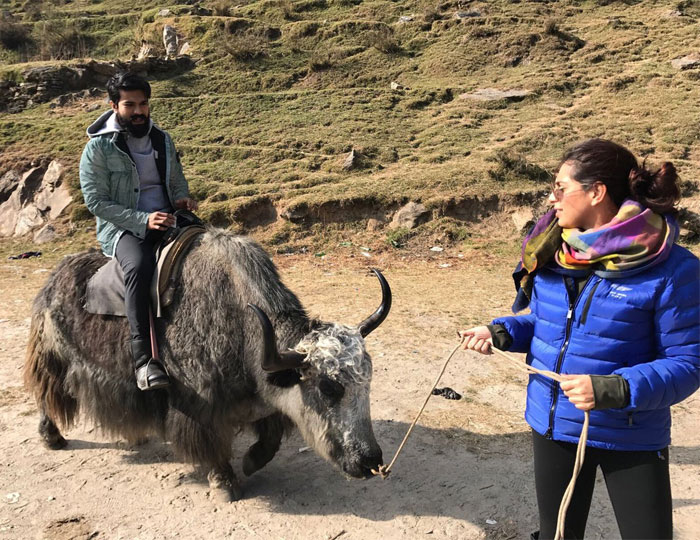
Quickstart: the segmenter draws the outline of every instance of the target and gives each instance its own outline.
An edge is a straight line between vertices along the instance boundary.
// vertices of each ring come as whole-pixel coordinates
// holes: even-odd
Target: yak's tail
[[[51,328],[45,328],[44,312],[35,313],[32,317],[29,339],[24,369],[24,381],[26,389],[34,394],[40,412],[48,416],[54,422],[65,428],[71,427],[77,414],[78,402],[66,391],[65,382],[67,367],[56,352],[48,345],[46,331],[51,332]]]

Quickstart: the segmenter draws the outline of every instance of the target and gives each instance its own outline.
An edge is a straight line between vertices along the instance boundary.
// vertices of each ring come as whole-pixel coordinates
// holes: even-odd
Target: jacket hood
[[[109,110],[100,115],[100,117],[87,128],[86,133],[91,138],[111,133],[127,132],[126,128],[122,127],[117,120],[116,114],[111,110]],[[149,119],[150,126],[149,127],[149,133],[154,125],[152,119]]]

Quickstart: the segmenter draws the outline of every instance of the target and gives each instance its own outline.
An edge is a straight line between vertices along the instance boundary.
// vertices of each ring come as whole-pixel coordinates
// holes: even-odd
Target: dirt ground
[[[529,431],[523,419],[525,376],[493,357],[461,352],[454,357],[441,382],[465,396],[457,402],[434,395],[388,479],[349,480],[306,447],[299,436],[290,437],[270,465],[247,479],[240,473],[246,497],[236,503],[221,504],[209,498],[206,472],[176,460],[169,445],[155,439],[137,447],[102,437],[97,427],[82,423],[65,434],[69,447],[58,452],[45,449],[37,435],[37,407],[22,387],[21,374],[32,300],[54,263],[50,259],[0,261],[0,538],[90,539],[237,538],[344,540],[400,538],[521,539],[537,528]],[[456,343],[456,330],[508,313],[513,291],[509,271],[512,259],[476,252],[459,255],[448,250],[408,259],[396,254],[349,254],[276,256],[284,280],[314,315],[344,323],[358,323],[378,305],[381,293],[376,280],[365,271],[369,264],[381,268],[392,286],[395,304],[387,321],[368,338],[367,345],[374,361],[371,406],[376,435],[387,461],[392,457],[444,361]],[[671,464],[676,538],[689,540],[700,537],[700,393],[675,407]],[[589,539],[619,539],[605,487],[599,477],[588,527]],[[234,444],[240,457],[251,441],[244,438]],[[239,457],[233,467],[240,471]]]

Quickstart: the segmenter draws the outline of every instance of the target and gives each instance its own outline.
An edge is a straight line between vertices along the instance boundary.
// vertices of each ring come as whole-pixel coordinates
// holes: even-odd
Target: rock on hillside
[[[20,176],[16,171],[10,171],[0,178],[0,236],[21,236],[42,227],[49,221],[58,217],[73,200],[63,179],[65,168],[57,161],[52,161],[45,170],[43,167],[34,167]]]

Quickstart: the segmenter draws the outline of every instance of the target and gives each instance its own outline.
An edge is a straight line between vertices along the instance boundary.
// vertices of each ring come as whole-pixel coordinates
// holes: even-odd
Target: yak
[[[250,475],[267,464],[279,449],[283,435],[296,426],[309,446],[349,476],[368,478],[382,463],[382,454],[371,425],[369,398],[372,364],[363,339],[385,319],[391,307],[391,290],[379,270],[374,270],[382,289],[381,305],[357,327],[311,319],[297,297],[282,282],[268,254],[252,239],[209,226],[187,252],[173,300],[154,324],[161,358],[171,377],[171,387],[144,393],[137,388],[128,346],[129,332],[125,317],[89,314],[84,308],[87,281],[108,259],[95,249],[63,258],[33,302],[30,333],[24,372],[25,384],[35,397],[40,415],[39,432],[48,448],[59,449],[67,444],[58,427],[68,429],[82,412],[107,434],[134,442],[156,435],[171,443],[183,460],[206,467],[212,497],[229,501],[240,499],[242,490],[231,465],[233,439],[241,430],[251,428],[257,439],[242,457],[243,474]]]

